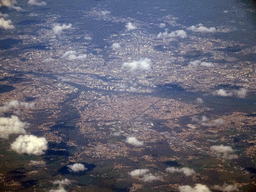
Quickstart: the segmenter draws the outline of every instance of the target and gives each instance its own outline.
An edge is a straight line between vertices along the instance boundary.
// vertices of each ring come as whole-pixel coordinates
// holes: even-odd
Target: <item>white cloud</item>
[[[166,27],[166,24],[165,23],[161,23],[160,22],[159,27],[162,28]]]
[[[210,127],[211,126],[218,126],[224,124],[225,122],[223,119],[219,118],[208,122],[202,122],[201,125]]]
[[[224,182],[223,186],[216,185],[213,187],[216,191],[217,190],[224,192],[230,192],[239,191],[236,185],[228,185],[225,183]]]
[[[71,183],[71,181],[67,179],[63,179],[65,180],[58,180],[51,182],[55,185],[59,185],[57,189],[52,189],[48,192],[66,192],[65,188],[64,187],[64,186],[72,184]]]
[[[165,171],[172,173],[182,173],[186,175],[186,176],[190,176],[196,173],[195,172],[194,170],[187,167],[184,167],[180,169],[178,168],[173,167],[169,167],[165,169],[167,170]]]
[[[29,4],[31,5],[44,6],[46,5],[46,2],[42,2],[40,3],[36,1],[38,0],[29,0],[28,3]]]
[[[239,96],[237,97],[244,98],[245,98],[247,94],[247,89],[243,88],[242,88],[238,90],[237,89],[236,94]]]
[[[214,67],[214,64],[211,62],[203,62],[199,60],[194,60],[196,61],[190,61],[188,66],[189,68],[198,67],[199,65],[205,67]]]
[[[74,172],[78,172],[87,170],[87,169],[83,164],[79,163],[74,163],[76,164],[66,166],[71,169],[70,170]]]
[[[0,3],[0,7],[4,6],[14,9],[18,11],[22,11],[22,8],[20,7],[13,6],[18,2],[15,0],[1,0]]]
[[[153,175],[150,173],[148,174],[146,174],[140,179],[144,182],[150,182],[162,179],[158,176]]]
[[[82,60],[86,58],[88,56],[86,54],[82,54],[77,56],[77,52],[75,51],[67,51],[62,57],[62,58],[66,58],[70,60],[74,60],[78,59]]]
[[[135,137],[129,137],[126,139],[126,143],[128,143],[135,146],[143,146],[143,142],[142,141],[138,141]]]
[[[12,21],[10,19],[8,20],[3,19],[5,18],[0,18],[0,28],[7,29],[15,29],[14,25],[12,25]]]
[[[176,30],[178,31],[174,31],[169,34],[168,35],[168,36],[173,38],[178,37],[183,38],[187,38],[187,33],[183,30]]]
[[[17,116],[11,116],[10,118],[6,117],[0,117],[0,138],[3,138],[8,139],[10,134],[25,134],[26,132],[24,128],[27,126],[27,123],[25,123],[21,122]]]
[[[160,32],[157,36],[157,38],[177,38],[175,37],[183,38],[187,38],[187,33],[183,30],[177,30],[175,31],[174,31],[168,34],[168,32],[166,31],[162,33]]]
[[[129,173],[132,177],[137,177],[142,176],[148,173],[150,171],[147,169],[136,169],[132,171]]]
[[[46,162],[44,161],[35,161],[31,160],[29,164],[29,165],[38,166],[45,166],[46,164]]]
[[[223,89],[218,89],[220,90],[216,90],[216,94],[219,96],[226,97],[234,95],[230,92],[229,94],[227,91]]]
[[[48,192],[65,192],[67,191],[63,188],[65,187],[59,187],[56,189],[52,189]]]
[[[120,48],[120,44],[118,43],[113,43],[112,46],[113,50],[114,49]]]
[[[200,60],[196,60],[194,61],[190,61],[188,67],[192,68],[190,67],[196,67],[202,62]]]
[[[134,70],[138,69],[143,70],[150,70],[151,68],[151,60],[147,58],[143,59],[141,59],[137,61],[133,61],[128,63],[129,62],[125,62],[122,66],[122,68],[128,68],[133,71]]]
[[[234,153],[233,149],[229,146],[219,145],[219,146],[217,145],[213,145],[215,146],[211,146],[210,149],[213,152],[217,153],[217,156],[221,156],[222,154],[222,158],[227,159],[236,159],[239,157],[236,155],[232,153]]]
[[[61,34],[63,30],[70,29],[72,26],[72,24],[67,24],[69,25],[64,24],[62,25],[58,24],[54,24],[53,27],[53,31],[56,35],[60,35]]]
[[[196,184],[194,188],[188,185],[180,186],[179,187],[179,191],[182,192],[211,192],[209,188],[205,185],[200,184]]]
[[[5,18],[9,16],[8,14],[4,14],[0,12],[0,17],[4,17]]]
[[[135,26],[130,22],[126,24],[126,28],[128,31],[136,29],[136,26]]]
[[[200,104],[204,103],[203,99],[199,98],[198,99],[197,97],[196,102]]]
[[[201,24],[199,24],[195,26],[194,25],[190,27],[187,28],[187,30],[190,30],[194,32],[210,33],[216,32],[216,28],[214,27],[212,27],[208,28],[203,26],[203,24],[199,23]]]
[[[199,65],[201,66],[208,67],[214,67],[214,64],[211,62],[203,62]]]
[[[47,150],[47,140],[44,138],[43,137],[39,138],[33,135],[20,135],[11,145],[11,149],[15,151],[20,154],[23,153],[38,155],[40,155],[44,154],[44,151]]]
[[[13,100],[9,102],[5,102],[3,106],[1,107],[0,108],[0,112],[6,112],[10,110],[10,109],[19,108],[26,108],[24,109],[32,108],[34,107],[34,103],[20,102],[16,100]]]

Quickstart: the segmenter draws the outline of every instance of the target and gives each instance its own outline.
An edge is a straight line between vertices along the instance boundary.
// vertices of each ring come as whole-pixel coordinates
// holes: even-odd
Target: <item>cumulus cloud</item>
[[[132,171],[129,173],[132,177],[137,177],[142,176],[148,173],[150,171],[147,169],[136,169]]]
[[[137,138],[133,137],[129,137],[126,139],[126,143],[128,143],[135,146],[143,146],[143,142],[142,141],[138,141]]]
[[[0,17],[4,17],[5,18],[9,16],[8,14],[4,14],[0,12]]]
[[[190,176],[196,173],[195,172],[194,170],[187,167],[184,167],[180,169],[178,168],[173,167],[169,167],[165,169],[167,170],[165,171],[172,173],[182,173],[186,175],[186,176]]]
[[[127,26],[125,26],[128,31],[136,29],[136,26],[134,25],[130,22],[125,25]]]
[[[162,28],[166,27],[166,24],[165,23],[161,23],[160,22],[159,27]]]
[[[82,60],[86,58],[88,56],[86,54],[82,54],[77,56],[77,52],[75,51],[67,51],[62,57],[62,58],[66,58],[70,60],[74,60],[78,59]]]
[[[206,126],[210,126],[208,127],[213,126],[218,126],[224,124],[225,122],[223,119],[219,118],[218,119],[212,120],[208,122],[202,122],[201,125]]]
[[[57,189],[52,189],[48,192],[66,192],[65,188],[63,187],[71,184],[71,181],[67,179],[63,179],[65,180],[58,180],[51,182],[55,185],[59,185]]]
[[[150,182],[162,179],[158,176],[156,176],[150,173],[148,174],[146,174],[140,179],[144,182]]]
[[[20,7],[15,6],[15,4],[18,2],[15,0],[1,0],[0,3],[0,7],[4,6],[14,9],[18,11],[22,11],[22,8]]]
[[[162,179],[158,176],[156,176],[151,173],[150,174],[148,169],[136,169],[132,171],[128,174],[131,175],[133,177],[137,178],[144,182],[150,182]]]
[[[112,46],[113,50],[114,49],[120,48],[120,44],[118,43],[113,43]]]
[[[20,102],[16,100],[11,100],[13,101],[5,102],[4,104],[1,108],[0,106],[0,112],[6,112],[12,109],[21,108],[26,108],[24,109],[32,108],[34,107],[34,103],[22,102]]]
[[[166,31],[162,33],[160,32],[157,36],[157,38],[174,38],[178,37],[184,39],[182,38],[187,38],[187,33],[183,30],[178,30],[174,31],[168,34],[168,32]]]
[[[137,61],[127,62],[125,62],[122,66],[122,68],[127,68],[133,71],[138,69],[141,70],[150,70],[151,68],[151,60],[147,58],[143,59],[141,59]]]
[[[54,24],[53,26],[53,30],[52,28],[53,32],[57,35],[60,35],[61,34],[63,30],[70,29],[72,26],[72,24],[67,24],[69,25],[64,24],[62,25],[58,24]]]
[[[7,29],[14,29],[16,28],[12,25],[12,21],[10,19],[8,20],[3,19],[5,18],[0,18],[0,28]]]
[[[73,172],[78,172],[87,170],[87,169],[83,164],[79,163],[74,163],[76,164],[66,166]]]
[[[198,99],[197,97],[196,102],[200,104],[204,103],[203,99],[199,98]]]
[[[29,0],[28,3],[29,4],[31,5],[44,6],[46,5],[46,2],[42,2],[40,3],[36,1],[38,0]]]
[[[225,182],[223,186],[216,185],[213,187],[216,191],[217,190],[224,192],[232,192],[239,191],[236,185],[227,185]]]
[[[203,62],[199,65],[201,66],[208,67],[214,67],[214,64],[211,62]]]
[[[10,118],[6,117],[0,117],[0,138],[3,138],[8,139],[10,134],[25,134],[26,132],[24,128],[27,126],[27,123],[25,123],[21,122],[17,116],[11,116]]]
[[[216,153],[218,157],[221,157],[222,155],[222,158],[227,159],[236,159],[239,157],[235,154],[232,153],[234,153],[233,149],[229,146],[219,145],[213,145],[215,146],[211,146],[210,149],[212,152]]]
[[[179,191],[182,192],[211,192],[209,188],[205,185],[200,184],[196,184],[194,188],[188,185],[180,186],[179,187]]]
[[[245,98],[247,94],[247,89],[243,88],[240,89],[236,91],[237,96],[241,98]]]
[[[224,97],[232,96],[233,94],[231,92],[227,92],[227,91],[223,89],[218,89],[220,90],[216,90],[216,95]]]
[[[31,160],[29,164],[29,165],[36,166],[45,166],[46,164],[46,162],[44,161],[37,161]]]
[[[20,154],[25,153],[29,154],[40,155],[44,154],[44,151],[47,150],[47,143],[48,143],[46,139],[42,137],[40,138],[37,137],[33,135],[20,135],[11,145],[11,149],[15,151]]]
[[[196,61],[190,61],[188,67],[192,68],[200,66],[207,67],[214,67],[214,64],[211,62],[203,62],[199,60],[194,60]]]
[[[216,32],[216,28],[214,27],[212,27],[208,28],[203,26],[203,24],[199,23],[201,24],[199,24],[195,26],[194,25],[190,27],[187,28],[187,30],[190,30],[194,32],[210,33]]]

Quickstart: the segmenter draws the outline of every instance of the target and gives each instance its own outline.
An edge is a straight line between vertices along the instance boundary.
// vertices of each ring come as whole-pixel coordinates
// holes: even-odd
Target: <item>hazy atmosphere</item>
[[[0,0],[0,191],[99,192],[256,192],[256,186],[256,47],[256,1],[244,0],[110,0]]]

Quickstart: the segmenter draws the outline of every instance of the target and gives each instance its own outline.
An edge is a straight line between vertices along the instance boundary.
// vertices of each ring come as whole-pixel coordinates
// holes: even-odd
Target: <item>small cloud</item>
[[[187,38],[187,33],[183,30],[176,30],[178,31],[174,31],[169,34],[168,35],[168,36],[173,38],[178,37],[183,38]]]
[[[165,171],[172,173],[182,173],[186,175],[186,176],[190,176],[196,173],[195,172],[194,170],[187,167],[184,167],[180,169],[178,168],[173,167],[169,167],[165,169],[167,170]]]
[[[86,54],[82,54],[77,56],[76,54],[78,53],[75,51],[67,51],[62,57],[62,58],[66,58],[70,60],[74,60],[78,59],[82,60],[86,58],[88,56]]]
[[[0,7],[4,6],[10,8],[15,9],[17,11],[22,11],[22,8],[20,7],[13,6],[18,2],[15,0],[1,0],[0,3]]]
[[[112,46],[113,50],[114,49],[120,48],[120,44],[118,43],[113,43]]]
[[[42,137],[40,138],[37,137],[33,135],[20,135],[11,145],[11,149],[15,151],[20,154],[25,153],[29,154],[40,155],[44,154],[44,151],[47,150],[47,143],[48,143],[46,139]]]
[[[166,24],[165,23],[161,23],[160,22],[159,27],[162,28],[166,27]]]
[[[143,142],[139,141],[134,137],[129,137],[126,139],[126,143],[128,143],[135,146],[143,146]]]
[[[157,180],[161,180],[162,179],[158,176],[153,175],[150,173],[148,174],[146,174],[140,179],[144,182],[152,182]]]
[[[197,98],[196,101],[197,103],[202,104],[204,103],[203,99],[199,98]]]
[[[214,67],[214,64],[211,62],[203,62],[199,65],[201,66],[208,67]]]
[[[142,176],[148,173],[150,171],[147,169],[136,169],[132,171],[129,173],[132,177],[137,177]]]
[[[9,16],[8,14],[4,14],[0,12],[0,17],[4,17],[5,18]]]
[[[12,109],[21,108],[26,108],[24,109],[32,108],[34,107],[34,103],[20,102],[16,100],[13,100],[9,102],[5,102],[4,105],[5,106],[0,107],[0,112],[6,112]]]
[[[44,161],[35,161],[31,160],[29,164],[29,165],[36,166],[45,166],[46,164],[46,162]]]
[[[63,30],[70,29],[72,26],[72,24],[67,24],[69,25],[64,24],[62,25],[58,24],[54,24],[53,26],[53,30],[52,28],[53,32],[57,35],[60,35],[61,34]]]
[[[125,25],[127,26],[125,26],[128,31],[136,29],[136,26],[135,26],[130,22]]]
[[[211,62],[203,62],[199,60],[194,60],[196,61],[190,61],[188,67],[191,68],[198,67],[199,65],[205,67],[214,67],[214,64]]]
[[[105,16],[108,14],[112,13],[111,12],[106,10],[107,11],[101,11],[102,15]]]
[[[222,89],[218,89],[220,90],[216,90],[216,95],[224,97],[232,96],[233,95],[230,91],[229,94],[226,90]]]
[[[44,6],[46,5],[46,2],[42,2],[40,3],[36,1],[38,0],[29,0],[28,3],[29,4],[31,5]]]
[[[14,29],[16,28],[12,25],[12,21],[10,19],[8,20],[3,19],[5,18],[0,18],[0,28],[7,29]]]
[[[239,96],[237,97],[244,98],[245,98],[247,94],[247,89],[243,88],[242,88],[238,90],[237,89],[236,94]]]
[[[179,191],[182,192],[211,192],[209,188],[205,185],[200,184],[196,184],[194,188],[188,185],[180,186],[179,187]]]
[[[168,32],[166,31],[162,33],[160,32],[157,36],[157,38],[174,38],[178,37],[183,39],[186,38],[187,38],[187,33],[183,30],[178,30],[174,31],[168,34]]]
[[[217,156],[221,156],[222,154],[222,158],[227,159],[236,159],[239,157],[236,155],[232,153],[234,153],[233,149],[229,146],[219,145],[219,146],[217,145],[213,145],[215,146],[211,146],[210,149],[213,152],[217,153]]]
[[[24,128],[27,126],[27,123],[25,123],[21,122],[17,116],[11,116],[10,118],[6,117],[0,117],[0,138],[3,138],[8,139],[10,134],[25,134],[26,132]]]
[[[141,70],[150,70],[151,68],[151,60],[147,58],[143,59],[141,59],[137,61],[133,61],[128,63],[129,62],[125,62],[122,66],[122,68],[128,68],[133,71],[138,69]]]
[[[188,67],[193,68],[191,67],[196,67],[202,62],[200,60],[196,60],[194,61],[190,61]]]
[[[58,180],[51,182],[55,185],[59,185],[57,189],[52,189],[48,192],[66,192],[65,188],[63,187],[71,184],[71,181],[67,179],[63,179],[65,180]]]
[[[147,169],[136,169],[132,171],[128,174],[135,178],[137,178],[143,181],[144,182],[151,182],[157,180],[159,180],[162,179],[158,176],[152,175],[154,174],[149,173],[149,170]]]
[[[216,32],[216,28],[214,27],[212,27],[208,28],[203,26],[203,24],[199,23],[201,24],[199,24],[195,26],[194,25],[190,27],[187,28],[187,30],[190,30],[194,32],[210,33]]]
[[[224,186],[214,185],[213,189],[218,190],[224,192],[232,192],[239,191],[236,185],[228,185],[225,183],[222,185]]]
[[[219,118],[218,119],[212,120],[208,122],[201,122],[201,125],[210,127],[213,126],[219,126],[224,124],[225,122],[223,119]]]
[[[87,170],[87,169],[83,164],[79,163],[76,163],[72,165],[67,165],[68,168],[73,172],[78,172]]]

